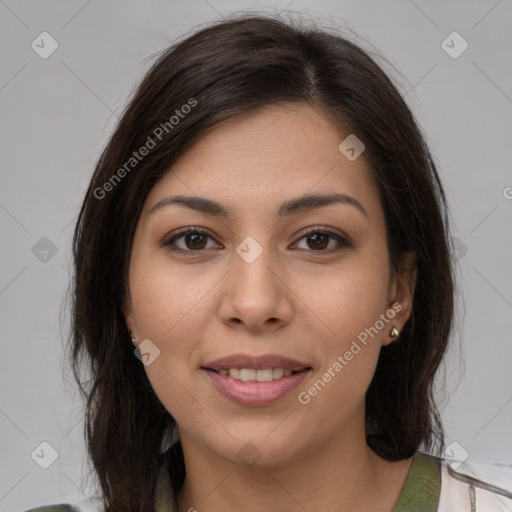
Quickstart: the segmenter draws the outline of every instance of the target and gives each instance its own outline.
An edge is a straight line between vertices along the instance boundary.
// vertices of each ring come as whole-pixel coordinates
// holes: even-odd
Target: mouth
[[[250,407],[269,406],[289,395],[293,389],[297,388],[313,369],[307,366],[301,370],[295,370],[280,368],[264,368],[260,369],[248,368],[222,368],[218,370],[202,367],[201,369],[207,379],[221,395],[240,406]]]
[[[275,354],[254,355],[238,353],[240,354],[232,354],[216,360],[208,362],[202,365],[201,369],[211,370],[238,379],[241,375],[241,380],[248,379],[254,379],[254,381],[258,381],[257,377],[264,379],[262,382],[266,382],[270,380],[281,378],[295,372],[299,372],[307,368],[311,369],[311,366],[304,362]]]
[[[272,369],[296,372],[302,371],[306,368],[311,368],[307,363],[276,354],[252,355],[254,354],[233,354],[206,363],[201,367],[207,370],[212,370],[217,372],[235,370],[267,370]]]
[[[282,367],[257,369],[255,368],[223,368],[218,370],[211,368],[203,367],[204,370],[208,370],[218,374],[230,377],[230,378],[244,382],[255,382],[264,383],[282,379],[298,373],[304,373],[312,369],[310,366],[304,368],[299,370],[293,370],[289,368],[280,368]]]
[[[200,367],[207,379],[220,394],[239,405],[246,406],[267,406],[282,399],[301,383],[313,369],[309,364],[300,361],[276,354],[255,355],[245,354],[234,354],[207,363]]]

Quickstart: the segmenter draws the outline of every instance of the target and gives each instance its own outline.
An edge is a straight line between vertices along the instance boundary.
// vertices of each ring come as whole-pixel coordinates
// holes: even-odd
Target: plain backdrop
[[[310,15],[350,36],[359,35],[362,47],[379,50],[393,66],[382,63],[396,81],[424,131],[445,186],[453,215],[460,280],[456,336],[438,387],[447,391],[440,403],[446,433],[454,451],[474,459],[512,463],[512,259],[512,5],[510,0],[446,1],[291,0],[257,3],[230,0],[148,1],[30,1],[0,0],[1,67],[0,88],[2,185],[0,191],[0,220],[3,240],[0,280],[1,331],[0,384],[0,511],[15,511],[46,503],[83,501],[89,494],[84,480],[86,456],[81,417],[82,405],[63,357],[59,314],[68,283],[73,226],[94,166],[129,95],[151,63],[150,57],[199,24],[217,20],[237,10],[275,13],[284,9]],[[52,454],[51,448],[40,443],[48,443],[59,457],[45,470],[37,462],[37,453]],[[45,58],[40,55],[58,44],[57,50]]]

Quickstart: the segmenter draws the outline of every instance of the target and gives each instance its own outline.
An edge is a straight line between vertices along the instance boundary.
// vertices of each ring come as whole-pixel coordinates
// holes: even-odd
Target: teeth
[[[259,382],[268,382],[273,380],[273,370],[271,369],[260,369],[255,372],[256,374],[256,381]]]
[[[273,379],[278,379],[284,376],[284,370],[281,368],[274,368],[273,371]]]
[[[239,374],[239,379],[244,382],[254,382],[256,379],[256,374],[259,373],[259,369],[258,372],[254,369],[240,369]]]
[[[223,369],[218,372],[223,375],[228,375],[232,378],[246,382],[268,382],[289,376],[293,373],[291,369],[275,368],[257,369],[247,368],[232,368],[228,369]]]

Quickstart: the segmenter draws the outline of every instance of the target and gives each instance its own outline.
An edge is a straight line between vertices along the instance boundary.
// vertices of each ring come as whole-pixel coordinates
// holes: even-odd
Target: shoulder
[[[63,504],[65,503],[46,505],[29,509],[23,512],[103,512],[103,509],[100,505],[99,500],[87,500],[72,504]]]
[[[493,463],[479,460],[467,461],[461,464],[455,461],[440,459],[441,491],[438,512],[450,512],[454,510],[473,512],[512,512],[512,465]]]

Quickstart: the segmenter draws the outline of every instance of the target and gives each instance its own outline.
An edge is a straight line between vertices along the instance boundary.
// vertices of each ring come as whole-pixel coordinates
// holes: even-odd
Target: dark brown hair
[[[453,325],[454,287],[446,198],[434,163],[412,113],[395,85],[369,52],[335,31],[269,16],[244,14],[206,26],[162,52],[143,79],[126,108],[96,166],[80,212],[73,239],[74,271],[70,355],[74,376],[86,401],[85,436],[106,511],[152,511],[158,462],[168,463],[175,493],[181,488],[185,474],[180,442],[167,451],[175,421],[153,392],[141,362],[134,355],[121,307],[126,297],[128,269],[135,228],[148,193],[178,158],[211,129],[237,115],[271,103],[300,102],[328,113],[339,126],[346,127],[366,145],[365,152],[378,185],[385,214],[391,271],[396,272],[405,253],[414,252],[417,258],[417,277],[412,314],[400,334],[399,341],[383,348],[366,398],[367,444],[388,461],[411,457],[419,447],[437,454],[444,447],[443,430],[433,394],[433,381],[446,350]],[[134,152],[151,141],[157,144],[143,157],[135,159]]]

